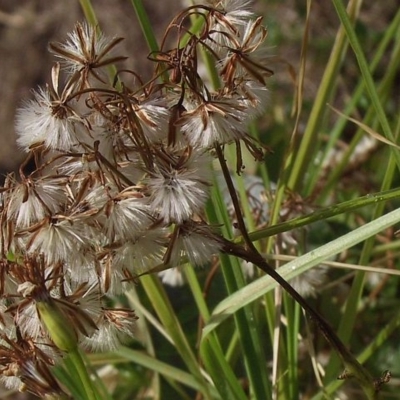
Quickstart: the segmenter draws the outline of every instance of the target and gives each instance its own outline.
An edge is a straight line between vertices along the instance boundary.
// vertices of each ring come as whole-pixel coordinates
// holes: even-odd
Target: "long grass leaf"
[[[333,3],[336,9],[341,22],[346,32],[347,37],[357,59],[361,73],[363,77],[365,85],[369,94],[384,135],[390,142],[396,142],[381,101],[379,96],[366,59],[360,43],[352,25],[349,17],[345,9],[341,0],[333,0]],[[392,149],[398,169],[400,169],[400,153],[394,149]]]
[[[288,187],[294,190],[299,189],[303,182],[303,178],[306,170],[309,164],[314,158],[316,147],[318,140],[317,136],[320,130],[320,125],[326,110],[326,104],[333,93],[338,72],[346,53],[348,44],[344,29],[340,28],[337,34],[333,48],[316,96],[313,102],[313,107],[311,111],[301,143],[296,156],[288,183]],[[361,2],[360,0],[350,0],[348,6],[350,17],[353,22],[357,17]]]
[[[331,257],[361,242],[383,230],[388,228],[400,222],[400,209],[397,209],[330,242],[286,264],[278,270],[280,275],[287,280],[291,279],[301,274]],[[218,305],[214,310],[208,324],[204,327],[203,334],[203,339],[224,321],[240,309],[254,301],[277,286],[277,284],[270,276],[264,276],[242,288],[222,301]]]
[[[246,308],[235,315],[235,323],[238,330],[246,368],[249,378],[252,390],[256,399],[262,399],[269,398],[271,391],[269,387],[267,378],[268,374],[265,365],[265,354],[260,342],[259,332],[256,325],[256,320],[253,310]],[[222,254],[220,258],[221,266],[228,292],[231,293],[246,284],[238,260]],[[207,213],[209,218],[212,223],[223,223],[225,227],[231,226],[231,222],[226,212],[226,206],[219,191],[215,188],[212,197],[213,203],[213,207],[207,207]],[[227,231],[224,235],[228,235]]]

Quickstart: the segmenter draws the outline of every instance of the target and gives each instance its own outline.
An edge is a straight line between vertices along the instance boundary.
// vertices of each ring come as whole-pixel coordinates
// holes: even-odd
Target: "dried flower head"
[[[77,120],[66,103],[53,97],[48,88],[39,88],[39,91],[33,91],[34,99],[26,102],[24,106],[18,110],[16,117],[16,130],[18,137],[17,142],[20,147],[27,151],[42,144],[47,148],[55,150],[69,150],[76,142],[76,138]]]
[[[204,208],[210,194],[212,152],[234,142],[241,165],[241,142],[256,155],[256,143],[247,132],[247,123],[264,109],[267,98],[264,82],[271,72],[261,64],[264,54],[261,50],[267,32],[259,19],[254,19],[247,0],[217,0],[205,5],[192,6],[178,15],[168,27],[159,52],[154,52],[150,58],[155,64],[153,78],[146,84],[135,74],[119,73],[110,84],[106,67],[125,59],[112,53],[121,38],[108,39],[87,23],[79,23],[64,43],[51,43],[50,50],[61,60],[52,69],[51,84],[32,93],[34,97],[19,109],[16,119],[17,142],[28,155],[17,177],[10,175],[0,193],[0,239],[2,258],[0,265],[0,323],[6,335],[0,344],[0,365],[7,385],[20,388],[22,384],[39,396],[62,393],[48,366],[55,363],[60,352],[72,352],[80,344],[92,350],[109,351],[133,335],[136,316],[132,310],[111,306],[110,297],[125,292],[140,274],[190,263],[197,266],[208,264],[222,248],[221,239],[204,220]],[[221,83],[220,90],[214,90],[200,72],[198,53],[205,49],[215,62]],[[191,15],[201,15],[205,24],[201,30],[185,39],[187,21]],[[175,34],[177,46],[166,50],[167,36]],[[33,171],[26,172],[27,161],[33,161]]]
[[[109,39],[102,34],[94,27],[86,23],[77,23],[74,31],[68,35],[68,40],[64,43],[50,43],[49,48],[54,54],[62,60],[64,66],[71,75],[79,72],[81,83],[81,88],[86,86],[91,75],[101,82],[105,81],[98,72],[103,67],[125,59],[126,57],[119,56],[115,57],[109,56],[110,51],[120,42],[124,39],[118,38]]]
[[[150,193],[150,206],[154,213],[158,213],[165,223],[175,222],[179,224],[189,219],[194,215],[200,213],[208,197],[208,178],[207,159],[205,155],[197,152],[190,148],[187,148],[181,151],[167,152],[163,151],[157,152],[153,171],[150,173],[148,181],[148,189]]]
[[[1,335],[0,340],[0,380],[7,388],[22,391],[27,391],[41,398],[51,395],[59,396],[65,394],[51,372],[50,368],[54,365],[54,361],[30,339],[22,339],[18,334],[16,339],[9,339],[6,335]]]

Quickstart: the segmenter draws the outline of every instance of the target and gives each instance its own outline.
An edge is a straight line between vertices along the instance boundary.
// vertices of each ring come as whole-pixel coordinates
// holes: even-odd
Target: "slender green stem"
[[[357,272],[347,299],[346,306],[338,330],[338,334],[345,343],[348,343],[351,337],[355,324],[358,307],[364,287],[365,277],[365,272],[362,271]],[[391,186],[393,181],[396,165],[393,153],[391,153],[387,163],[385,175],[381,187],[384,190]],[[363,247],[359,261],[359,265],[367,265],[371,256],[375,242],[375,237],[371,237],[366,240]],[[334,375],[337,365],[337,361],[333,358],[326,369],[326,381]],[[384,203],[380,203],[376,205],[371,217],[375,219],[381,216],[384,210]],[[400,134],[400,119],[399,117],[396,133],[396,139]]]
[[[255,326],[255,320],[254,311],[249,308],[246,308],[235,314],[235,322],[238,329],[246,365],[255,399],[265,399],[266,393],[270,393],[267,380],[265,378],[267,373],[263,359],[261,356],[263,349],[260,342],[259,332]],[[246,245],[252,248],[254,252],[259,253],[251,241],[246,235],[247,231],[240,209],[236,191],[233,185],[230,174],[225,161],[221,146],[215,146],[216,153],[223,172],[225,181],[227,185],[235,210],[240,231],[245,237]],[[228,291],[232,293],[246,284],[239,263],[237,259],[230,259],[225,255],[220,255],[222,270]]]
[[[141,0],[130,0],[133,6],[135,11],[141,28],[148,46],[151,52],[157,51],[159,47],[156,38],[151,24],[146,11]]]
[[[393,134],[381,101],[377,92],[376,87],[363,51],[356,34],[352,26],[348,15],[343,5],[342,0],[333,0],[333,3],[336,9],[347,36],[356,56],[366,87],[380,123],[385,137],[395,143],[394,135]],[[398,169],[400,169],[400,154],[397,149],[391,147]]]
[[[221,349],[215,339],[215,335],[214,333],[201,342],[200,351],[201,357],[210,375],[213,379],[213,383],[220,394],[223,400],[227,399],[238,400],[246,400],[247,398],[231,368],[227,362]]]
[[[347,201],[319,210],[307,215],[299,217],[289,221],[258,230],[249,234],[252,241],[256,241],[279,233],[289,231],[304,226],[308,225],[314,222],[327,219],[332,217],[338,215],[359,209],[366,206],[395,199],[400,199],[400,188],[396,188],[391,190],[369,194],[359,198]]]
[[[332,51],[316,96],[313,102],[314,105],[311,111],[301,143],[296,156],[288,183],[288,187],[294,190],[298,190],[303,183],[303,178],[308,165],[314,158],[321,123],[325,114],[326,104],[334,90],[340,65],[344,59],[348,44],[343,27],[340,27],[335,40],[334,46]],[[353,22],[357,17],[361,2],[361,0],[350,0],[348,6],[350,18]]]
[[[144,367],[163,375],[165,379],[173,380],[191,388],[191,389],[202,392],[202,388],[197,379],[190,373],[176,367],[163,362],[156,358],[145,353],[145,352],[128,348],[123,346],[113,353],[101,354],[95,354],[91,355],[92,363],[96,363],[96,360],[99,359],[99,364],[103,364],[105,359],[115,363],[133,362]],[[217,392],[211,387],[212,399],[218,398]]]
[[[400,222],[400,210],[396,209],[379,218],[355,229],[301,256],[296,258],[279,268],[280,275],[286,279],[289,280],[324,262],[330,258],[360,243],[382,231],[391,227]],[[215,329],[226,319],[238,310],[256,300],[272,290],[278,285],[269,275],[263,276],[248,284],[237,292],[221,301],[214,309],[210,320],[203,330],[203,337],[206,336]],[[233,244],[235,248],[238,244]]]
[[[96,28],[96,31],[99,36],[101,33],[101,31],[95,11],[92,5],[91,0],[79,0],[80,2],[81,7],[85,16],[86,21],[91,25]],[[107,68],[108,74],[111,82],[114,80],[117,72],[115,65],[108,65]],[[116,86],[117,89],[121,89],[120,88],[119,82]]]
[[[298,338],[300,325],[300,305],[288,296],[284,296],[284,300],[285,314],[288,322],[286,340],[287,344],[288,370],[289,379],[288,379],[290,395],[290,399],[294,399],[299,397],[298,384],[299,384],[298,373],[298,346],[299,342]]]
[[[196,274],[192,266],[188,264],[184,267],[184,272],[187,281],[191,289],[192,294],[196,303],[201,316],[204,322],[207,322],[210,316],[210,312],[208,308],[205,300]]]
[[[210,388],[201,373],[200,367],[185,334],[161,283],[157,277],[153,275],[141,276],[141,283],[161,322],[172,339],[175,346],[178,352],[194,377],[198,380],[199,384],[202,388],[202,393],[206,399],[210,399]]]
[[[90,0],[79,0],[80,2],[81,7],[85,16],[85,18],[89,24],[93,26],[98,27],[98,21],[97,17]]]
[[[315,323],[328,342],[341,358],[346,369],[346,377],[353,378],[358,382],[370,400],[375,400],[377,395],[377,390],[374,379],[370,374],[357,360],[346,347],[336,334],[327,321],[315,310],[307,302],[282,276],[266,262],[261,255],[255,253],[247,250],[242,246],[226,241],[224,247],[224,251],[229,254],[233,255],[256,265],[275,280],[306,312]]]
[[[361,353],[357,358],[360,363],[364,363],[376,353],[378,348],[385,344],[388,339],[393,332],[400,326],[400,313],[396,313],[395,315],[383,329],[376,335],[372,341]],[[343,384],[344,380],[334,380],[325,387],[323,392],[321,392],[314,396],[311,400],[321,400],[326,398],[325,395],[329,396],[339,389]]]
[[[354,137],[340,163],[336,165],[318,196],[320,203],[323,203],[333,190],[339,178],[348,164],[349,160],[361,138],[366,134],[360,128]],[[384,101],[389,98],[394,86],[393,82],[397,73],[400,60],[400,40],[395,40],[395,45],[393,48],[389,63],[385,69],[385,75],[379,85],[378,90],[380,98]],[[395,17],[386,31],[382,39],[370,65],[370,72],[374,73],[382,59],[390,43],[396,36],[400,22],[400,8]],[[330,131],[328,143],[321,158],[321,162],[318,167],[314,169],[312,181],[316,182],[319,178],[320,172],[323,163],[327,158],[327,154],[332,151],[345,127],[348,122],[346,118],[340,118],[335,125],[335,127]],[[365,91],[365,86],[361,76],[360,81],[351,98],[345,108],[344,113],[349,116],[359,104]],[[368,126],[372,125],[376,121],[374,107],[370,106],[363,121]]]
[[[78,348],[75,349],[75,350],[68,352],[68,356],[74,365],[74,366],[78,373],[78,375],[83,385],[88,400],[97,400],[96,393],[93,386],[93,382],[90,377],[88,373],[87,369]]]
[[[202,57],[204,63],[208,72],[209,79],[210,79],[213,90],[218,90],[221,86],[221,81],[219,75],[217,71],[215,58],[202,46],[200,50]]]

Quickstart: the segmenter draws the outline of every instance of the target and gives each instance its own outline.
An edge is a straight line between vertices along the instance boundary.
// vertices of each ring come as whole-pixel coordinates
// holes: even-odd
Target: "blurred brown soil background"
[[[54,58],[47,50],[49,41],[63,41],[77,21],[83,21],[83,16],[78,0],[61,1],[33,0],[0,0],[0,174],[2,175],[17,168],[23,157],[15,143],[14,122],[15,111],[22,101],[31,97],[30,89],[48,83]],[[271,54],[285,59],[297,69],[299,60],[306,8],[306,0],[255,0],[254,5],[255,11],[265,16],[265,22],[271,31],[268,43]],[[102,30],[106,35],[126,38],[119,46],[118,54],[130,57],[124,65],[146,76],[152,67],[146,57],[148,50],[130,1],[124,0],[92,0]],[[332,3],[326,0],[313,2],[310,36],[309,41],[307,72],[305,84],[305,98],[312,101],[320,81],[338,25],[338,20]],[[381,34],[396,11],[399,3],[395,0],[386,0],[382,2],[368,0],[363,3],[360,21],[368,31],[366,35]],[[271,81],[271,108],[268,119],[282,118],[282,110],[290,108],[293,85],[286,67],[278,65]],[[172,17],[183,8],[185,0],[143,0],[159,40]],[[346,59],[345,73],[347,80],[343,87],[356,80],[359,74],[354,58],[350,55],[348,63]]]

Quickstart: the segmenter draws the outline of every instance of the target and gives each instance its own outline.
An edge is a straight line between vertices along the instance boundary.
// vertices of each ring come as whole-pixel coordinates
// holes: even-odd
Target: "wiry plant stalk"
[[[262,256],[255,247],[249,236],[245,225],[237,196],[221,147],[216,146],[216,151],[232,201],[235,211],[239,230],[243,236],[244,244],[240,245],[226,239],[221,239],[223,242],[222,251],[226,253],[240,258],[255,265],[271,277],[304,309],[307,314],[316,324],[318,328],[328,342],[337,353],[341,359],[345,367],[345,371],[338,379],[354,378],[363,389],[369,400],[375,400],[383,384],[390,380],[390,373],[386,372],[379,379],[374,379],[365,367],[362,366],[342,342],[324,317],[311,307],[307,301],[283,278],[279,274]]]

